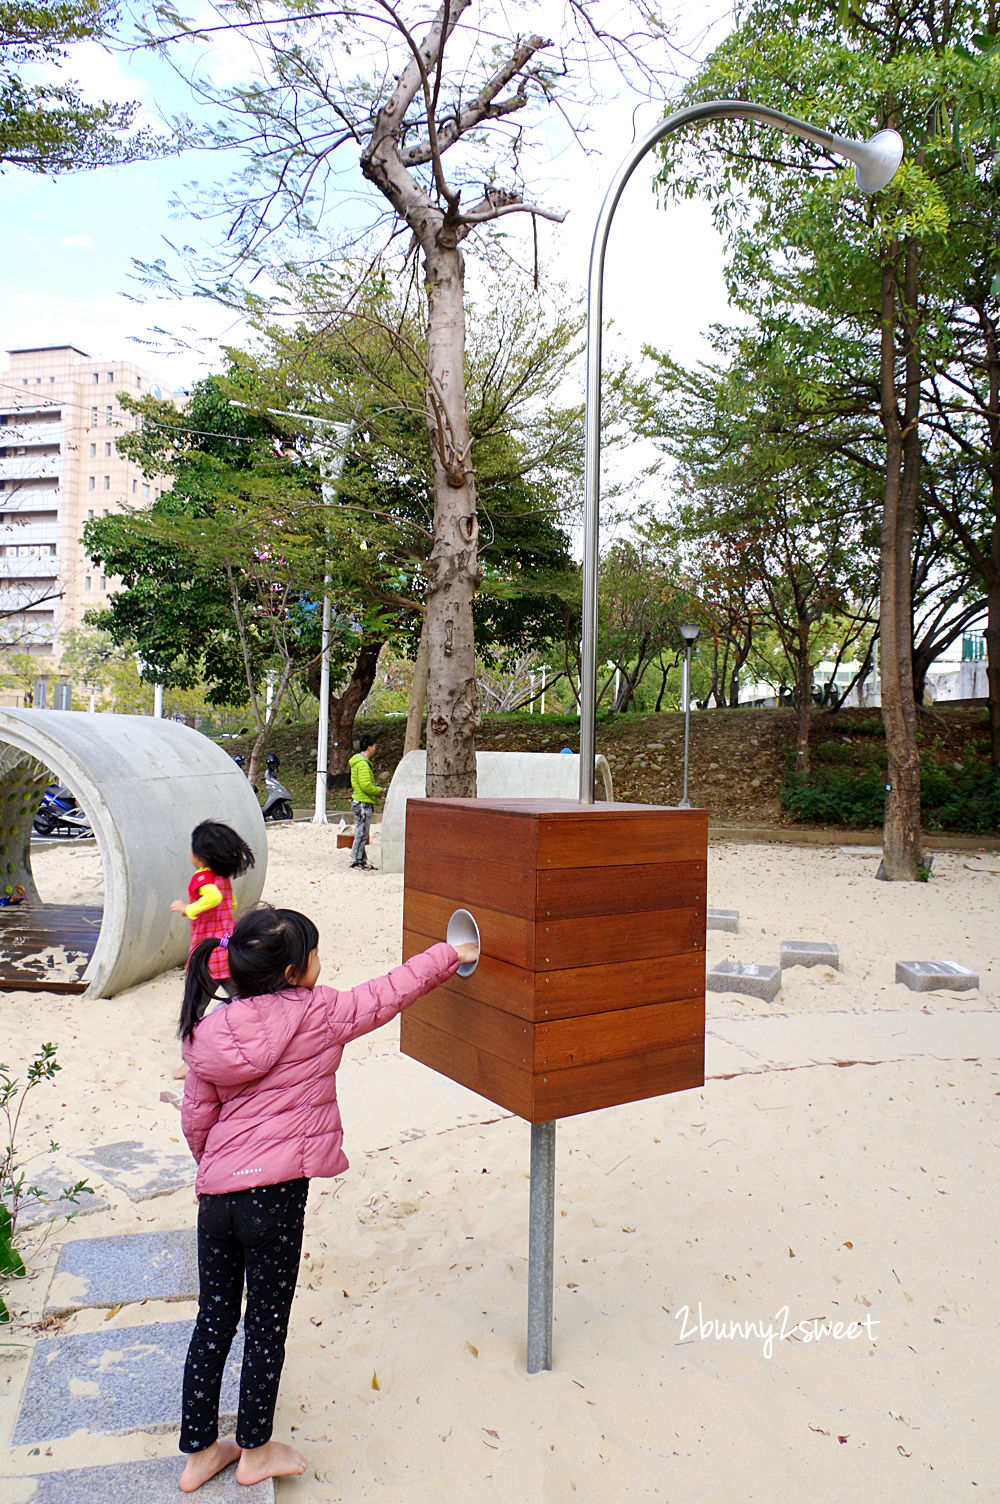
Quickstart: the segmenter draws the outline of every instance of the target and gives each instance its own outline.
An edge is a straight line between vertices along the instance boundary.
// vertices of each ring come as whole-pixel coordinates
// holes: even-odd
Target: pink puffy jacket
[[[185,1083],[181,1126],[198,1166],[196,1194],[220,1194],[297,1178],[335,1176],[348,1168],[336,1091],[336,1073],[346,1043],[392,1020],[400,1011],[456,972],[459,962],[454,948],[442,941],[383,976],[346,991],[324,986],[230,1001],[200,1020],[182,1052],[190,1067]]]

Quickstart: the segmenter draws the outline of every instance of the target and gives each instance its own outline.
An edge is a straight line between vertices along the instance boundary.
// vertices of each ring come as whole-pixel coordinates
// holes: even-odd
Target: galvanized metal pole
[[[684,732],[683,777],[683,790],[682,797],[678,804],[680,808],[691,808],[688,796],[689,739],[690,719],[691,645],[687,643],[685,655],[683,678]]]
[[[527,1329],[527,1373],[552,1369],[552,1351],[555,1169],[555,1121],[531,1125],[529,1216],[528,1318]]]
[[[722,118],[750,120],[815,143],[855,164],[856,183],[865,193],[873,193],[890,182],[902,157],[903,142],[896,131],[882,130],[865,143],[845,139],[764,106],[737,100],[712,100],[684,108],[659,122],[634,145],[610,184],[597,219],[591,251],[588,285],[585,428],[584,544],[582,574],[583,597],[580,704],[580,802],[592,805],[595,791],[597,629],[598,601],[601,374],[604,260],[611,223],[617,204],[636,166],[653,146],[670,134],[687,125]]]

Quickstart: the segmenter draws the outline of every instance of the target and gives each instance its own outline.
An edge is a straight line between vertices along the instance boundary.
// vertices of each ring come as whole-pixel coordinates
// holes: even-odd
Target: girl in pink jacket
[[[206,939],[190,955],[179,1029],[188,1070],[181,1125],[198,1165],[199,1310],[185,1365],[180,1450],[189,1455],[179,1486],[189,1493],[234,1461],[241,1485],[304,1472],[306,1461],[295,1449],[271,1437],[289,1315],[299,1263],[309,1178],[337,1175],[347,1168],[335,1078],[345,1043],[386,1023],[476,955],[476,946],[439,943],[381,977],[347,991],[316,985],[320,970],[317,927],[300,913],[261,906],[239,918],[228,940]],[[218,1404],[223,1371],[240,1315],[245,1276],[247,1296],[236,1438],[218,1439]],[[227,948],[233,999],[206,1014],[216,993],[211,958],[219,946]]]

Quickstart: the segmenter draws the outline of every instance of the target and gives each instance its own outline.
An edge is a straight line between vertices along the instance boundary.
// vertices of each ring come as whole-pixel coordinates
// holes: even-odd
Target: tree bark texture
[[[339,694],[331,691],[329,698],[329,735],[327,755],[327,785],[329,789],[341,790],[350,787],[349,761],[352,754],[354,726],[357,715],[373,685],[382,643],[362,644],[350,678]],[[312,687],[318,691],[319,678],[317,669],[309,674]]]
[[[910,238],[882,267],[881,306],[880,417],[886,437],[885,487],[880,550],[881,594],[880,598],[881,688],[888,766],[883,838],[883,874],[887,880],[919,880],[921,864],[920,773],[913,681],[912,571],[911,562],[916,500],[920,481],[920,437],[918,427],[920,395],[919,344],[916,327],[919,268],[917,243]],[[896,378],[897,294],[901,305],[898,315],[903,334],[903,400],[900,414]],[[900,266],[903,273],[901,289],[897,284]]]
[[[420,748],[422,737],[424,709],[427,697],[428,671],[428,636],[426,616],[421,620],[421,629],[417,653],[415,659],[407,715],[403,755]]]

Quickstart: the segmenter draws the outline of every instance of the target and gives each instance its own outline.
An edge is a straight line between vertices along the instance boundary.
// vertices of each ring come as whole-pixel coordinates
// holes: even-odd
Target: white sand
[[[309,1456],[306,1478],[277,1485],[280,1503],[480,1504],[484,1501],[791,1501],[1000,1499],[995,1423],[1000,1282],[995,1278],[1000,1016],[1000,858],[940,854],[930,885],[876,884],[876,857],[852,851],[726,845],[711,848],[709,903],[741,911],[740,934],[709,933],[709,958],[776,962],[782,938],[836,941],[843,969],[788,970],[774,1006],[709,993],[708,1084],[701,1090],[562,1121],[558,1134],[554,1371],[525,1375],[528,1126],[397,1054],[395,1025],[357,1044],[341,1069],[341,1096],[352,1168],[339,1182],[315,1182],[276,1425]],[[142,1133],[168,1152],[181,1149],[173,1032],[181,975],[177,971],[106,1003],[24,994],[5,1000],[4,1060],[22,1062],[44,1039],[58,1042],[62,1074],[35,1093],[23,1127],[25,1148],[58,1139],[64,1153]],[[398,960],[402,882],[396,875],[348,873],[331,831],[299,826],[274,829],[265,897],[310,911],[320,926],[326,980],[352,984]],[[14,1291],[26,1342],[42,1308],[57,1245],[68,1238],[191,1225],[195,1208],[190,1190],[137,1204],[92,1177],[111,1207],[51,1232],[46,1247],[26,1249],[37,1276]],[[0,1471],[15,1474],[175,1453],[173,1434],[58,1441],[36,1457],[19,1447]],[[913,995],[892,981],[896,959],[953,959],[980,972],[980,991]],[[45,897],[93,896],[100,882],[95,855],[59,849],[38,861]],[[0,1349],[0,1425],[9,1436],[28,1365],[23,1349]],[[126,1306],[110,1319],[118,1327],[193,1314],[192,1305]],[[699,1334],[699,1305],[704,1322],[755,1323],[753,1334]],[[816,1318],[871,1326],[813,1341]],[[108,1313],[90,1310],[68,1319],[64,1332],[99,1329]],[[793,1340],[765,1340],[785,1307]],[[30,1485],[9,1482],[11,1504],[30,1498]]]

